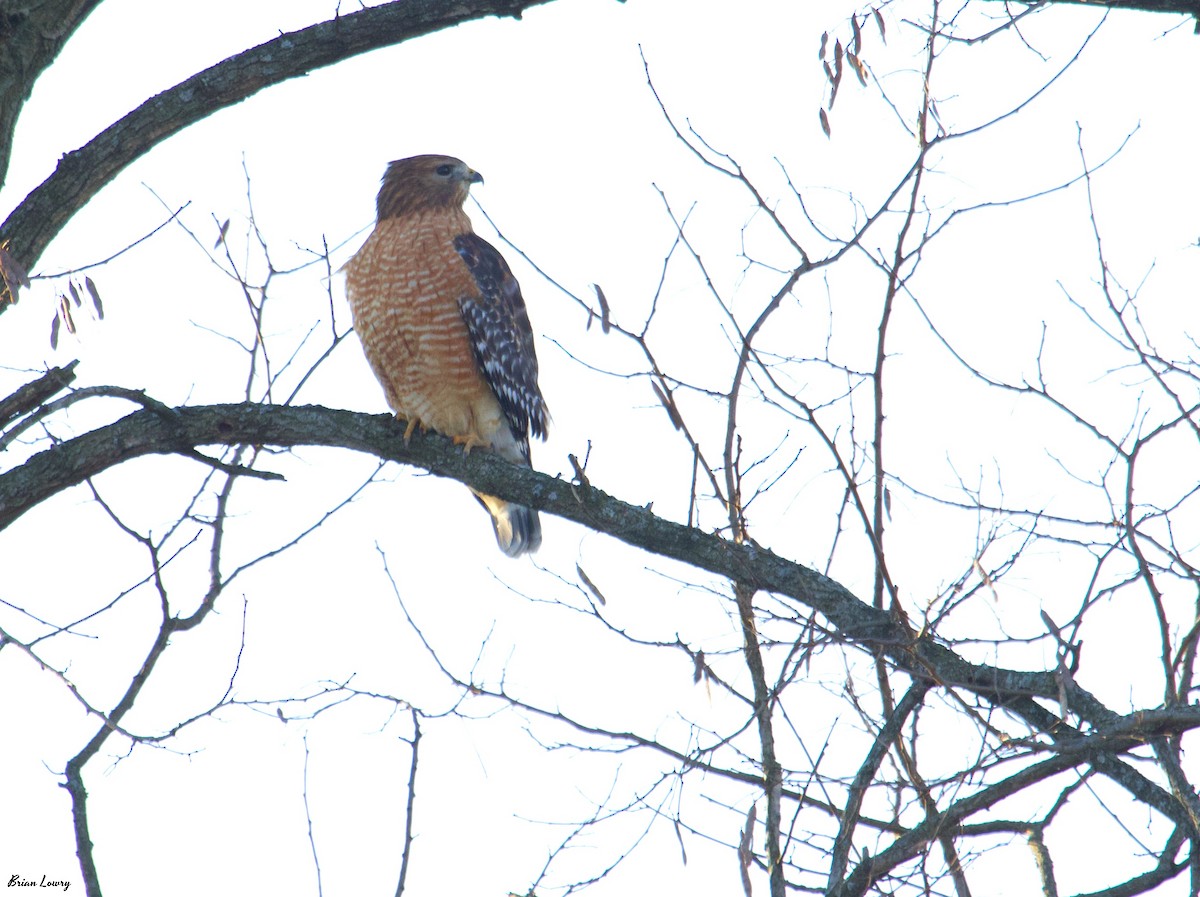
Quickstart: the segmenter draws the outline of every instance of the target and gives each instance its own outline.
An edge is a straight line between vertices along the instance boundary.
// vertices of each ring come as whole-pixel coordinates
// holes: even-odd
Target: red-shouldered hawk
[[[470,186],[484,179],[459,159],[438,155],[422,155],[389,163],[377,199],[377,223],[370,237],[346,266],[347,291],[355,327],[367,359],[396,415],[407,420],[406,439],[417,426],[444,434],[465,447],[491,450],[515,465],[530,466],[529,434],[544,439],[549,415],[537,382],[538,367],[531,328],[519,286],[498,250],[475,234],[463,208]],[[512,558],[537,549],[542,539],[537,511],[475,492],[476,497],[490,513],[500,549]]]

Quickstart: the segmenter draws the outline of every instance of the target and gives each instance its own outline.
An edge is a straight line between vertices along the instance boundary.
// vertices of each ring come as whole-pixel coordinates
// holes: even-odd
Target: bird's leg
[[[408,418],[403,438],[406,448],[410,442],[411,436],[417,427],[420,425],[423,433],[425,428],[417,417]]]
[[[465,435],[453,437],[453,444],[464,446],[464,454],[469,454],[472,448],[476,446],[485,446],[489,444],[488,440],[484,439],[474,432],[471,432]]]

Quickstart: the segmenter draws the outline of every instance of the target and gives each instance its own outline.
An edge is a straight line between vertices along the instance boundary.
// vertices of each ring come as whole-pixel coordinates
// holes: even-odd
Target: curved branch
[[[0,27],[0,39],[5,50],[0,55],[0,186],[5,182],[10,160],[14,130],[21,111],[41,73],[53,63],[62,47],[80,25],[103,0],[52,0],[52,2],[17,4],[5,8]]]
[[[552,0],[396,0],[386,4],[366,9],[285,34],[222,61],[150,99],[89,141],[86,145],[63,156],[52,175],[27,196],[0,227],[0,244],[9,239],[8,252],[27,270],[31,270],[44,251],[71,218],[128,165],[166,139],[219,110],[238,103],[262,89],[371,50],[395,44],[486,16],[521,16],[526,9]]]
[[[173,408],[152,404],[113,423],[50,447],[0,476],[0,530],[51,496],[126,461],[152,454],[175,454],[195,458],[198,447],[248,445],[341,447],[415,466],[508,500],[515,500],[606,534],[628,544],[759,589],[789,597],[820,613],[847,639],[886,653],[901,670],[944,687],[961,687],[1002,706],[1064,745],[1079,732],[1032,699],[1040,697],[1058,706],[1063,686],[1071,709],[1096,727],[1111,725],[1120,717],[1077,684],[1061,682],[1054,672],[1012,670],[971,663],[928,636],[913,634],[903,621],[870,606],[836,581],[754,544],[735,544],[712,534],[658,517],[647,508],[630,505],[588,484],[576,484],[507,463],[488,453],[465,454],[442,436],[415,433],[406,445],[401,422],[389,415],[371,415],[316,406],[271,406],[248,403]]]
[[[1130,737],[1129,724],[1139,729],[1149,716],[1150,727],[1167,724],[1169,719],[1180,720],[1170,711],[1158,711],[1124,718],[1123,723],[1110,732],[1101,732],[1074,740],[1070,750],[1026,767],[1003,780],[957,800],[943,811],[912,827],[884,850],[863,862],[842,882],[835,885],[829,893],[838,897],[855,897],[868,893],[872,886],[897,866],[919,855],[930,841],[948,831],[953,831],[969,816],[989,808],[1005,798],[1024,791],[1029,785],[1088,762],[1098,769],[1104,759],[1112,760],[1112,752],[1132,749],[1141,745],[1146,737],[1140,733]],[[1161,862],[1153,875],[1164,880],[1178,874],[1188,863],[1173,864],[1169,862],[1165,865]],[[1186,725],[1191,727],[1200,722],[1200,718],[1192,712]],[[1136,876],[1129,882],[1141,881],[1144,876]],[[1120,892],[1116,887],[1110,893]]]
[[[1200,3],[1195,0],[1041,0],[1022,4],[1029,7],[1059,4],[1069,4],[1139,12],[1177,14],[1192,16],[1196,19],[1197,33],[1200,33]]]
[[[878,733],[869,752],[854,777],[832,849],[829,877],[829,890],[832,894],[841,886],[848,866],[853,834],[858,823],[863,799],[885,756],[901,733],[902,727],[909,717],[921,704],[928,689],[928,683],[918,681],[914,683],[889,715],[885,724]]]
[[[1085,762],[1167,817],[1187,825],[1187,816],[1177,799],[1120,758],[1119,754],[1151,738],[1200,728],[1200,709],[1189,705],[1141,712],[1122,718],[1073,681],[1063,682],[1054,672],[1014,670],[972,663],[927,635],[914,634],[901,619],[862,601],[836,581],[751,543],[736,544],[709,533],[657,517],[649,509],[630,505],[585,483],[572,483],[512,465],[482,451],[467,455],[442,436],[416,433],[406,445],[402,423],[389,415],[371,415],[312,406],[298,407],[245,404],[169,408],[153,403],[113,423],[48,448],[0,476],[0,530],[51,496],[126,461],[153,454],[177,454],[194,459],[200,446],[270,445],[279,447],[316,446],[341,447],[417,467],[459,481],[485,493],[521,503],[583,525],[634,546],[751,587],[790,598],[820,613],[844,640],[888,656],[899,670],[940,687],[963,689],[1024,721],[1036,734],[1024,747],[1054,753],[1069,765]],[[1085,736],[1035,699],[1058,706],[1065,695],[1067,706],[1105,736]],[[1107,738],[1107,751],[1093,749]]]

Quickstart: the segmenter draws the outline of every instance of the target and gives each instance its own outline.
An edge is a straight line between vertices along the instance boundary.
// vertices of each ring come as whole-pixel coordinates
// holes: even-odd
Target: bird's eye
[[[453,171],[453,166],[449,164],[441,164],[436,169],[436,175],[443,177],[449,177]]]

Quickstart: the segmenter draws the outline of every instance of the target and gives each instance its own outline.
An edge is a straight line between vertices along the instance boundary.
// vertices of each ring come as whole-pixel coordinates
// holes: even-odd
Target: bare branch
[[[23,200],[0,227],[0,242],[28,271],[33,268],[50,242],[73,216],[129,164],[166,139],[219,110],[235,104],[265,88],[380,47],[389,46],[487,16],[520,16],[525,10],[551,0],[426,0],[420,3],[398,0],[285,34],[214,65],[150,99],[77,150],[64,154],[53,174]]]

